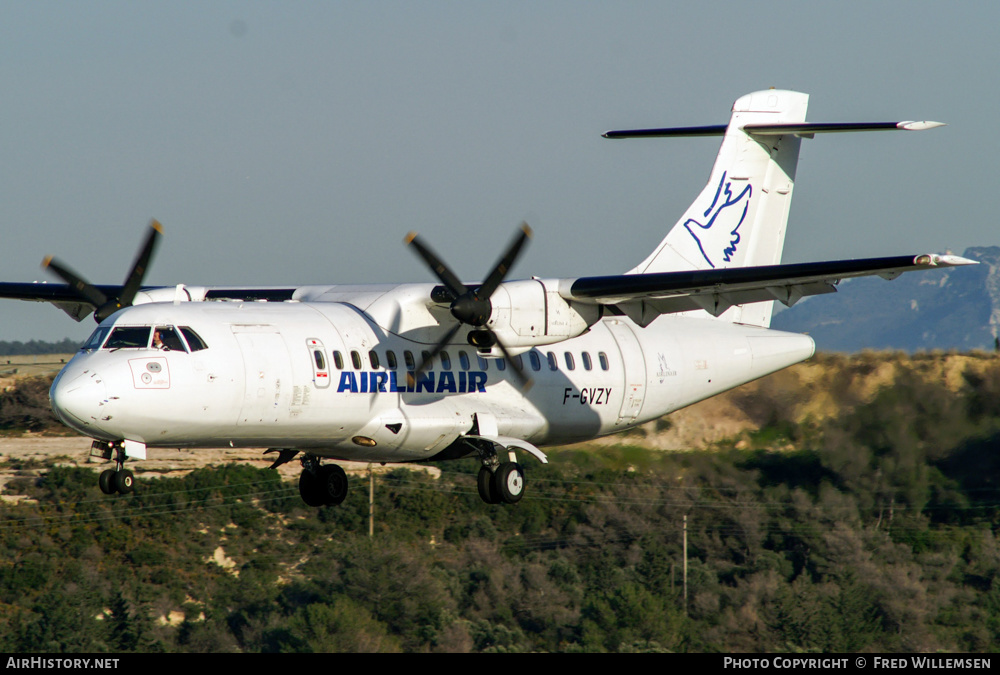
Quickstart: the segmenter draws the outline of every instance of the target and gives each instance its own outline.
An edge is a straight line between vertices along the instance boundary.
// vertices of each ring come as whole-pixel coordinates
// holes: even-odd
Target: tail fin
[[[701,135],[725,135],[707,186],[649,257],[627,273],[633,274],[714,269],[778,264],[781,258],[801,139],[800,134],[762,135],[744,130],[747,125],[763,128],[804,123],[809,95],[792,91],[767,90],[744,95],[734,103],[729,126],[704,127],[607,133],[606,137]],[[766,326],[770,321],[772,302],[732,308],[730,320]]]
[[[768,90],[746,95],[737,100],[733,106],[731,119],[724,132],[724,139],[706,187],[652,254],[629,273],[646,273],[711,269],[776,264],[780,261],[801,139],[795,134],[762,136],[744,131],[745,126],[804,123],[809,95],[790,91]],[[701,133],[723,127],[700,127]]]
[[[858,123],[805,123],[808,94],[773,89],[746,94],[734,103],[729,125],[606,132],[606,138],[692,136],[724,135],[724,139],[707,185],[699,196],[649,257],[627,274],[640,274],[773,265],[780,264],[801,139],[819,133],[890,130],[922,130],[943,126],[940,122],[920,121]],[[774,302],[768,301],[732,307],[719,317],[731,321],[768,327]]]

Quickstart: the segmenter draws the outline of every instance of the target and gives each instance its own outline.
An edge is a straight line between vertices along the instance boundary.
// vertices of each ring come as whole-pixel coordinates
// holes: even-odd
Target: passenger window
[[[497,369],[500,371],[504,371],[506,368],[506,361],[504,358],[500,358],[496,360]]]
[[[569,352],[565,352],[565,360],[566,366],[569,371],[573,371],[575,368],[575,361],[573,355]]]
[[[141,348],[148,348],[151,330],[150,326],[140,327],[128,326],[130,327],[116,327],[112,332],[110,337],[103,347],[106,349]]]
[[[541,368],[541,362],[539,354],[535,351],[531,351],[529,354],[529,359],[531,366],[534,371],[539,371]]]
[[[195,331],[189,327],[182,326],[179,329],[183,336],[186,340],[191,352],[194,352],[207,349],[207,345]]]
[[[361,357],[358,351],[352,349],[351,354],[351,358],[354,369],[359,370],[362,368],[362,362]]]
[[[184,345],[180,338],[172,327],[158,326],[154,331],[153,335],[152,346],[155,349],[159,349],[167,351],[179,351],[186,352]]]
[[[522,370],[524,369],[522,355],[511,356],[511,360],[513,364],[517,369]]]
[[[379,368],[379,361],[378,354],[372,349],[369,353],[369,358],[372,370]]]
[[[482,357],[477,355],[477,359],[480,371],[488,371],[488,361]]]
[[[314,350],[313,354],[317,370],[325,370],[326,368],[325,360],[323,352],[319,350]]]
[[[592,370],[592,362],[588,352],[582,352],[582,361],[584,369],[588,371]]]
[[[449,354],[445,351],[441,351],[440,356],[442,367],[446,370],[451,370],[451,359]]]
[[[389,349],[386,353],[387,368],[394,371],[397,367],[397,361],[396,356],[394,352]]]
[[[465,351],[459,351],[459,357],[460,365],[462,370],[466,371],[470,370],[470,361],[468,355]]]
[[[407,349],[404,353],[404,361],[407,369],[411,370],[415,369],[415,362],[414,357],[412,352]]]
[[[338,370],[344,370],[344,363],[343,358],[341,352],[335,350],[333,353],[334,362],[335,366]]]
[[[603,352],[599,352],[598,356],[600,364],[602,370],[607,371],[609,370],[609,363],[607,355]]]
[[[550,370],[554,371],[558,371],[558,364],[556,355],[552,352],[547,352],[547,359]]]

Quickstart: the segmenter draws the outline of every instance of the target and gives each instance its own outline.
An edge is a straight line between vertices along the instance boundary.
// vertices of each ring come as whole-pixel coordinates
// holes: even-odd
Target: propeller
[[[131,306],[144,278],[159,238],[162,233],[162,226],[154,218],[150,223],[150,229],[123,284],[118,290],[117,294],[109,298],[102,291],[65,265],[50,256],[43,260],[42,266],[51,271],[66,282],[82,300],[95,307],[94,315],[95,321],[99,323],[115,312],[124,307]]]
[[[499,347],[525,390],[531,387],[531,379],[511,356],[505,345],[500,341],[494,331],[487,325],[492,312],[491,297],[503,280],[532,233],[531,228],[523,222],[518,233],[481,285],[473,287],[466,287],[442,260],[411,231],[403,241],[412,247],[444,285],[446,300],[450,301],[450,312],[457,322],[434,347],[416,369],[406,375],[411,388],[416,377],[430,366],[434,358],[454,337],[465,324],[477,329],[469,333],[469,343],[478,348],[488,349],[495,345]]]

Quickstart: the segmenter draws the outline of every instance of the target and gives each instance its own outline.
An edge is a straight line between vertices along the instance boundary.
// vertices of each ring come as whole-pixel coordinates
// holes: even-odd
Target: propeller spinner
[[[84,302],[95,307],[94,315],[95,321],[99,323],[115,312],[124,307],[131,306],[144,278],[159,238],[162,233],[162,226],[154,218],[150,223],[150,229],[139,251],[131,269],[123,284],[115,295],[109,298],[100,290],[68,267],[49,256],[42,263],[43,267],[50,270],[68,284]]]
[[[487,349],[495,345],[499,347],[526,391],[531,385],[531,380],[515,360],[488,324],[492,311],[491,297],[504,279],[532,232],[527,223],[522,223],[521,229],[482,284],[474,287],[466,287],[443,261],[412,232],[403,241],[412,247],[445,286],[446,293],[451,302],[450,311],[457,322],[435,346],[417,369],[407,375],[411,387],[416,377],[430,366],[434,358],[454,337],[465,324],[477,329],[469,332],[469,341],[474,347]]]

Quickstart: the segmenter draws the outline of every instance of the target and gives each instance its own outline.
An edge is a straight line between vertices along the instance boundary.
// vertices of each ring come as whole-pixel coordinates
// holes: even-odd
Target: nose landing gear
[[[134,476],[131,471],[123,469],[116,470],[108,469],[100,474],[99,481],[99,486],[102,492],[106,494],[112,494],[116,493],[125,494],[131,493],[134,489]]]
[[[134,491],[135,480],[132,472],[123,468],[126,457],[124,441],[120,442],[93,441],[90,455],[101,457],[106,460],[114,459],[117,468],[106,470],[100,474],[98,482],[99,487],[104,494],[128,494]]]

